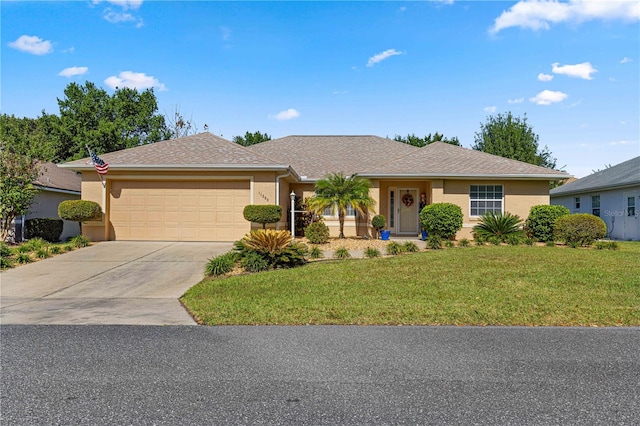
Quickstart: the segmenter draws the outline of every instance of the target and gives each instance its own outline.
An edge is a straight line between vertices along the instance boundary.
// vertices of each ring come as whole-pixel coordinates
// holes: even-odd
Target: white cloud
[[[553,80],[553,78],[554,76],[549,74],[539,73],[537,77],[538,80],[541,81],[547,82]]]
[[[348,91],[346,90],[336,90],[331,93],[334,95],[344,95],[348,93]]]
[[[612,146],[623,145],[631,145],[635,143],[632,141],[622,140],[620,141],[613,141],[608,144]]]
[[[114,11],[108,8],[109,9],[105,9],[103,17],[107,21],[114,24],[124,22],[136,22],[136,27],[139,28],[143,26],[144,24],[142,19],[136,17],[129,13],[121,12]]]
[[[563,74],[572,77],[580,78],[588,80],[594,79],[591,74],[598,72],[589,62],[584,62],[584,63],[572,65],[565,65],[561,66],[557,63],[552,64],[552,72],[556,74]]]
[[[395,49],[389,49],[385,51],[380,53],[373,56],[368,60],[367,67],[371,67],[377,63],[378,63],[390,57],[398,55],[403,55],[404,53],[405,52],[398,51]]]
[[[106,85],[115,90],[117,88],[132,88],[138,90],[153,88],[156,88],[161,91],[165,91],[167,90],[165,85],[152,76],[148,76],[144,73],[137,73],[130,71],[123,71],[117,76],[111,76],[104,80]]]
[[[88,72],[88,67],[80,67],[74,66],[67,68],[63,69],[60,73],[58,73],[59,76],[68,77],[68,78],[74,76],[78,75],[82,75]]]
[[[497,107],[495,106],[489,106],[484,108],[484,111],[488,113],[495,113],[497,109]]]
[[[300,116],[300,114],[296,109],[290,108],[286,110],[284,110],[274,115],[270,115],[269,118],[272,118],[280,121],[289,120],[296,118]]]
[[[527,28],[535,31],[543,29],[548,30],[552,24],[557,24],[565,22],[578,23],[599,19],[606,20],[620,20],[632,22],[640,20],[640,3],[636,0],[598,1],[588,0],[571,0],[564,2],[545,0],[521,0],[496,18],[489,32],[496,33],[507,28],[514,27]]]
[[[509,99],[507,102],[510,104],[519,104],[524,102],[524,97],[520,97],[522,98],[513,99]]]
[[[21,35],[16,41],[8,43],[9,46],[18,50],[36,55],[43,55],[49,53],[53,51],[53,47],[51,41],[44,40],[36,36]]]
[[[232,33],[230,28],[223,26],[219,28],[222,34],[222,40],[226,41],[231,39],[231,35]]]
[[[139,8],[142,4],[144,0],[106,0],[106,2],[120,7],[124,10],[132,9],[135,10]],[[93,0],[92,4],[96,5],[102,2],[102,0]]]
[[[534,98],[530,98],[530,102],[534,103],[538,105],[551,105],[552,103],[556,103],[561,102],[569,96],[561,91],[555,91],[545,90],[538,93]]]
[[[632,59],[628,58],[629,57],[624,57],[621,61],[620,59],[620,63],[623,64],[630,62],[632,62]]]
[[[407,7],[405,6],[401,6],[399,10],[402,12],[405,12],[407,9]]]

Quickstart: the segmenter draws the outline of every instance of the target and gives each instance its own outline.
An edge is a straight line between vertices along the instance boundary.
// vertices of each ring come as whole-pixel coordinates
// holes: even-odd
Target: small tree
[[[82,231],[82,222],[92,220],[100,219],[102,216],[102,211],[100,205],[96,202],[85,200],[65,200],[60,203],[58,207],[58,213],[59,217],[65,220],[74,221],[78,222]]]
[[[379,235],[381,230],[386,226],[386,218],[382,215],[377,215],[373,217],[371,222],[372,226],[376,231],[376,236],[378,236]]]
[[[29,156],[18,154],[9,150],[7,146],[3,143],[0,149],[0,241],[4,241],[8,234],[14,219],[20,215],[27,213],[38,191],[31,182],[36,180],[40,173],[38,163]]]
[[[463,222],[463,215],[460,207],[451,203],[436,203],[426,206],[420,213],[421,226],[431,235],[436,235],[447,240],[452,237],[462,228]]]
[[[275,205],[246,205],[243,211],[244,218],[248,221],[262,224],[264,230],[266,228],[266,224],[277,223],[281,218],[282,214],[282,210],[281,206]]]

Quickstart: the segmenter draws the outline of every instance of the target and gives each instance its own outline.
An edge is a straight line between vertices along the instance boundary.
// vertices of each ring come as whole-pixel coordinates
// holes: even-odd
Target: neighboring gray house
[[[48,162],[40,164],[40,175],[38,179],[33,182],[34,186],[41,190],[34,199],[28,213],[16,219],[14,224],[15,230],[15,241],[22,241],[25,234],[23,226],[26,220],[34,218],[59,218],[58,213],[58,206],[61,201],[73,199],[80,199],[81,193],[81,176],[75,172],[67,169],[59,168],[56,164]],[[65,220],[61,237],[62,242],[66,239],[80,234],[79,223]]]
[[[600,217],[604,220],[607,226],[607,237],[622,240],[640,240],[640,156],[551,190],[550,195],[550,204],[555,205],[562,205],[570,209],[571,213],[590,213]]]

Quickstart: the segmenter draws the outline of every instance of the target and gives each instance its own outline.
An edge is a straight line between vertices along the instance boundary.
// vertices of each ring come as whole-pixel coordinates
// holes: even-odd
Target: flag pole
[[[96,169],[96,173],[99,175],[103,188],[106,188],[106,185],[104,180],[103,179],[102,175],[99,172],[98,174]],[[88,148],[88,144],[85,144],[85,146],[89,154],[89,156],[92,160],[92,164],[93,162],[92,153],[89,147]],[[95,164],[94,165],[95,167]]]

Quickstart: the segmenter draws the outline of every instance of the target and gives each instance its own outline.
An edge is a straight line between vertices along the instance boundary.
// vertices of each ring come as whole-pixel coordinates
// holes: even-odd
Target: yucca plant
[[[435,234],[428,236],[426,246],[427,244],[427,248],[434,250],[442,249],[442,240],[440,236]]]
[[[404,247],[398,243],[396,242],[390,242],[387,246],[386,248],[389,255],[393,255],[393,256],[402,254],[404,251]]]
[[[240,258],[244,258],[250,253],[256,253],[263,257],[269,264],[271,268],[287,268],[301,265],[307,262],[305,257],[308,253],[308,249],[306,245],[298,242],[292,242],[290,231],[281,231],[270,229],[253,231],[241,240],[235,243],[235,250]]]
[[[345,247],[340,247],[335,250],[333,257],[337,259],[346,259],[351,258],[351,254],[349,252]]]
[[[263,253],[271,253],[282,250],[288,246],[292,241],[290,231],[282,231],[270,229],[265,229],[263,230],[257,230],[253,231],[243,239],[243,242],[246,247],[252,250]]]
[[[470,241],[468,239],[464,238],[460,240],[460,247],[469,247],[470,243]]]
[[[311,247],[311,248],[309,251],[309,257],[313,259],[319,259],[323,257],[324,257],[323,251],[317,246],[315,245]]]
[[[412,241],[408,241],[403,244],[403,251],[409,253],[414,253],[419,251],[420,250],[418,246],[413,242]]]
[[[491,240],[498,239],[502,242],[506,242],[507,238],[511,235],[522,235],[522,221],[520,217],[507,212],[496,214],[493,212],[486,212],[480,219],[479,223],[473,229],[474,238],[482,237],[486,240]]]
[[[227,273],[231,271],[235,265],[235,257],[234,253],[229,252],[210,259],[209,260],[205,267],[205,274],[209,276],[219,276]]]

